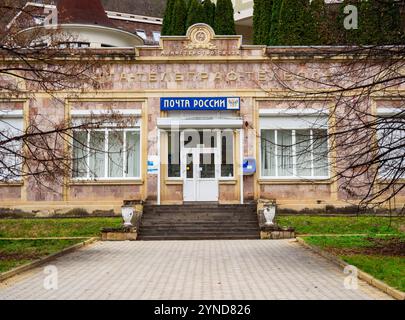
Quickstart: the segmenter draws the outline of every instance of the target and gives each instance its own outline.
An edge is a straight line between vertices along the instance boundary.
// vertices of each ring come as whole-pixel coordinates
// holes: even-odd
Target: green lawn
[[[61,240],[63,239],[53,240],[42,239],[32,240],[2,240],[2,238],[36,238],[59,237],[79,237],[88,238],[100,235],[100,229],[104,227],[117,227],[121,225],[121,218],[77,218],[67,219],[61,218],[59,219],[0,219],[0,273],[57,252],[85,240],[83,239]]]
[[[386,283],[395,288],[405,292],[405,257],[385,256],[355,255],[351,255],[349,256],[341,256],[342,259],[348,263],[356,266],[362,270],[372,275],[376,278]]]
[[[106,227],[118,227],[123,223],[121,218],[71,218],[65,219],[61,218],[59,219],[0,219],[0,238],[33,238],[56,237],[92,237],[100,235],[100,229]]]
[[[398,217],[392,218],[391,227],[390,224],[390,219],[385,217],[372,217],[368,216],[352,217],[330,217],[308,216],[280,216],[277,220],[278,223],[283,226],[290,226],[295,227],[298,234],[371,234],[400,233],[400,225],[405,226],[405,217]]]
[[[405,292],[405,234],[394,236],[328,236],[309,236],[304,238],[307,243],[314,245],[336,255],[348,263],[352,265],[356,266],[360,269],[385,282],[391,286]]]
[[[60,251],[84,240],[11,240],[0,240],[0,273],[4,272],[16,267]]]

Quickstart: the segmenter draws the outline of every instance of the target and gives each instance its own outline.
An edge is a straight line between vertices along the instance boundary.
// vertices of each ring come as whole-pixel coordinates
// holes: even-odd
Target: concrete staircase
[[[197,240],[220,239],[260,239],[258,220],[256,210],[256,204],[236,205],[202,204],[187,204],[185,205],[176,205],[172,206],[166,205],[159,206],[149,205],[145,205],[138,237],[139,240]]]

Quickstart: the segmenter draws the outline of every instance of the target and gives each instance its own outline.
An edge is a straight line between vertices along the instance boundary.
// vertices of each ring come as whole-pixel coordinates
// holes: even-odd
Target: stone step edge
[[[358,270],[358,278],[364,281],[374,287],[387,294],[397,300],[405,300],[405,293],[388,285],[380,280],[376,279],[371,275],[367,273],[356,267]],[[344,268],[351,265],[336,256],[321,249],[315,246],[309,244],[305,242],[305,240],[301,237],[297,237],[296,240],[299,244],[308,249],[328,260],[338,266]]]

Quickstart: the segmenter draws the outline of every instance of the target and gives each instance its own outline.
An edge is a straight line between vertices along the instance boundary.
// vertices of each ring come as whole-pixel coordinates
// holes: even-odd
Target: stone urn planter
[[[103,228],[101,231],[101,241],[133,241],[137,240],[138,232],[143,212],[143,201],[128,201],[122,206],[121,211],[123,222],[122,226],[117,228]]]
[[[261,239],[291,239],[295,238],[295,229],[291,227],[287,227],[279,226],[276,221],[277,206],[275,200],[259,200],[258,205],[257,211],[259,223]]]

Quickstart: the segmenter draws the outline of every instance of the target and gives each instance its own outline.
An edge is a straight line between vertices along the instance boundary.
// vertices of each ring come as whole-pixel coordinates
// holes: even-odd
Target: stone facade
[[[340,61],[320,59],[310,48],[287,48],[281,49],[241,45],[241,36],[216,36],[207,25],[192,26],[185,37],[163,37],[159,46],[143,46],[132,49],[107,49],[98,51],[99,59],[104,59],[107,70],[96,74],[101,84],[100,90],[79,92],[74,94],[60,93],[57,101],[39,90],[34,93],[35,98],[0,99],[0,110],[24,110],[24,121],[26,125],[35,119],[45,118],[57,122],[71,118],[76,112],[103,110],[135,110],[138,118],[141,138],[141,174],[139,178],[122,181],[75,181],[69,178],[66,184],[53,185],[52,192],[36,184],[35,179],[28,177],[15,184],[1,184],[0,189],[0,207],[33,211],[44,210],[48,212],[69,210],[73,207],[86,208],[91,212],[95,210],[113,210],[118,213],[123,200],[144,200],[172,204],[183,203],[183,182],[178,179],[172,179],[167,176],[167,138],[163,132],[158,142],[158,119],[170,117],[168,112],[160,110],[160,97],[195,97],[236,96],[241,98],[240,111],[231,112],[229,116],[243,120],[243,126],[235,132],[234,141],[235,175],[233,179],[219,182],[219,203],[236,203],[264,198],[275,199],[281,207],[294,209],[315,208],[323,209],[326,205],[345,206],[350,196],[341,191],[336,181],[329,179],[319,181],[281,180],[269,180],[260,176],[260,110],[289,109],[293,103],[297,109],[325,110],[330,104],[333,98],[310,100],[293,97],[284,85],[298,90],[321,90],[323,85],[305,82],[302,77],[306,75],[313,78],[324,76],[339,67]],[[241,178],[240,153],[244,156],[256,158],[258,167],[255,174]],[[148,157],[161,154],[160,175],[147,173]],[[391,106],[396,97],[385,96],[369,102],[375,108]],[[405,190],[398,195],[397,205],[405,199]]]

